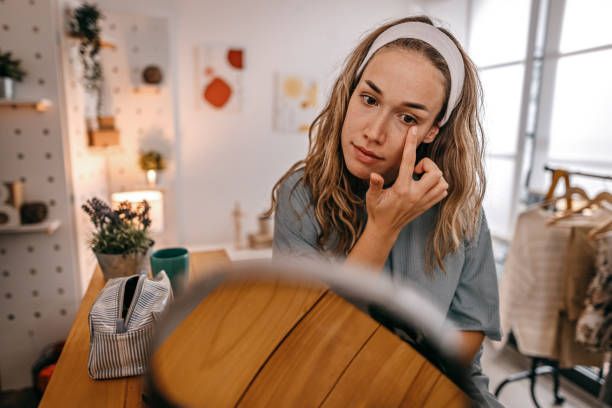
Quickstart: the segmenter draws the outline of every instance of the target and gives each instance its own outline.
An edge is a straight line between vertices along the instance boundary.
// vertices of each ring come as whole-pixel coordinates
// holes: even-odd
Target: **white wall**
[[[471,0],[423,0],[421,3],[423,12],[434,19],[435,24],[450,30],[467,51],[468,45],[468,13]]]

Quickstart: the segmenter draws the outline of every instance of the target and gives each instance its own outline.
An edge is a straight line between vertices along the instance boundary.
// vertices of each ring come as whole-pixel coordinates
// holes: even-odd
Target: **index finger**
[[[406,137],[401,161],[397,179],[400,183],[407,182],[411,182],[416,162],[417,136],[417,127],[413,125],[408,131]]]

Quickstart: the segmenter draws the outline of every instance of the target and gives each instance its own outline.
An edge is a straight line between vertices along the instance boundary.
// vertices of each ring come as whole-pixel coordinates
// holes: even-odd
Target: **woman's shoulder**
[[[299,211],[303,211],[311,203],[311,196],[309,188],[306,185],[304,181],[304,168],[298,168],[290,173],[280,184],[278,194],[278,199],[279,205],[291,204],[292,207]]]
[[[477,248],[481,244],[483,240],[490,239],[490,232],[487,220],[483,206],[480,206],[476,223],[475,227],[471,235],[464,234],[464,243],[465,247],[469,250]]]
[[[278,224],[279,228],[274,231],[282,233],[284,229],[295,229],[295,233],[301,237],[308,236],[310,241],[315,245],[317,236],[321,233],[320,226],[314,214],[314,208],[311,201],[311,195],[310,190],[305,183],[303,178],[304,172],[303,168],[293,171],[285,177],[279,186],[277,198],[277,205],[275,209],[275,229]]]
[[[297,169],[296,169],[289,173],[285,179],[281,184],[282,187],[285,188],[287,187],[292,188],[296,186],[299,182],[299,185],[303,186],[304,168],[302,167]]]

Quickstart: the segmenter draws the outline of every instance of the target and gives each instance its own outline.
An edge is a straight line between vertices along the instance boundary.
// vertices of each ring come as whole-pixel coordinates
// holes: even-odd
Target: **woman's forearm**
[[[399,234],[399,230],[397,233],[391,232],[377,228],[375,224],[368,222],[363,232],[357,242],[348,255],[346,259],[346,263],[351,264],[355,264],[368,267],[378,272],[382,271],[391,250]]]
[[[480,348],[484,339],[484,335],[482,331],[459,331],[461,342],[460,347],[461,351],[461,355],[460,357],[461,361],[465,366],[469,366]]]

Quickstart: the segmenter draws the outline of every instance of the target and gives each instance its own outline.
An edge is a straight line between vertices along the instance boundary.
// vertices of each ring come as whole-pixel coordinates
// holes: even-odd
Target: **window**
[[[537,147],[533,152],[531,176],[528,187],[531,192],[543,192],[549,186],[551,174],[543,170],[543,164],[564,169],[606,175],[612,174],[612,114],[612,102],[608,97],[612,92],[612,83],[609,72],[612,65],[612,26],[609,22],[609,17],[612,13],[612,2],[605,0],[592,0],[586,1],[567,0],[563,1],[549,1],[548,40],[543,60],[542,94],[538,109],[544,113],[540,116],[535,136]],[[590,197],[603,190],[611,190],[612,182],[577,176],[571,179],[572,184],[583,188]]]
[[[484,206],[494,238],[508,238],[512,235],[515,217],[522,207],[521,198],[525,199],[529,193],[542,195],[548,190],[551,174],[543,169],[545,165],[572,170],[607,175],[612,174],[612,112],[610,68],[612,64],[612,24],[608,23],[612,12],[612,1],[606,0],[531,1],[473,0],[469,3],[468,51],[477,65],[483,86],[484,102],[483,125],[487,142],[486,165],[488,183]],[[612,182],[575,176],[571,183],[583,187],[590,196],[612,188]],[[537,15],[530,15],[537,9]]]
[[[513,194],[515,187],[515,170],[517,163],[517,148],[521,131],[519,122],[521,108],[531,4],[530,0],[511,1],[495,0],[475,0],[471,2],[470,19],[471,24],[468,28],[468,51],[478,68],[483,88],[483,124],[487,146],[486,153],[487,192],[483,204],[492,233],[495,237],[508,238],[512,231],[511,222]]]
[[[610,23],[610,16],[612,16],[612,2],[608,0],[565,0],[566,5],[563,14],[561,37],[559,49],[560,53],[565,53],[602,46],[609,46],[612,42],[612,26]]]

